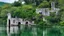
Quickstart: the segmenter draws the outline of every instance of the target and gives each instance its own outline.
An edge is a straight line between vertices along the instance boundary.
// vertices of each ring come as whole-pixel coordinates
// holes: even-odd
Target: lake
[[[0,29],[0,36],[43,36],[43,28],[38,27],[34,25],[30,25],[26,26],[27,25],[21,25],[21,27],[19,29],[18,26],[14,26],[10,27],[11,29],[10,28],[10,32],[11,33],[7,32],[7,27],[5,27],[1,26]]]
[[[39,27],[40,26],[28,25],[30,26],[21,25],[21,27],[19,29],[17,26],[13,26],[14,28],[14,30],[11,29],[10,32],[11,32],[10,35],[7,35],[10,33],[7,33],[7,27],[2,27],[1,25],[0,30],[0,36],[60,36],[64,36],[64,26],[57,26],[47,27],[47,26],[43,28]]]

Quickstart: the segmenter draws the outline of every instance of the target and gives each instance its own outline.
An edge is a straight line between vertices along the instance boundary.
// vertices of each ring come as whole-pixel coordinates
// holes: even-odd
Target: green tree
[[[49,2],[45,1],[41,3],[38,7],[39,8],[46,8],[50,7],[50,6]]]
[[[55,24],[60,25],[58,24],[61,20],[60,17],[61,16],[57,14],[57,16],[55,12],[55,14],[53,13],[52,12],[50,16],[46,16],[45,18],[46,18],[48,23],[51,24]]]
[[[37,6],[44,0],[23,0],[27,3],[25,4],[31,4],[36,3],[36,7]]]
[[[17,6],[15,7],[21,6],[21,3],[17,1],[16,0],[13,4],[13,6]]]

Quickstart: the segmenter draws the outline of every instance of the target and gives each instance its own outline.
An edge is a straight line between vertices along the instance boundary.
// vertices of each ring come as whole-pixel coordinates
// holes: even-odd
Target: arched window
[[[24,23],[27,24],[28,24],[28,22]]]
[[[19,21],[18,24],[21,24]]]

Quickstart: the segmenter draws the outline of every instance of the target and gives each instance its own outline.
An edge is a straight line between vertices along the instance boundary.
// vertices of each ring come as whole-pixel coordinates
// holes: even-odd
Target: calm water
[[[48,27],[46,26],[45,30],[43,32],[43,36],[64,36],[64,26],[56,26]]]
[[[38,26],[34,26],[28,25],[30,26],[21,25],[21,27],[19,29],[18,26],[12,26],[10,31],[10,35],[9,33],[7,33],[7,27],[0,27],[0,36],[39,36],[43,36],[43,28],[37,27]],[[9,34],[9,35],[8,35],[8,34]]]
[[[29,25],[30,26],[21,25],[21,27],[19,28],[16,26],[10,28],[14,28],[10,30],[11,32],[9,36],[64,36],[64,26],[56,26],[43,28],[37,26],[33,26]],[[0,36],[8,36],[7,30],[6,27],[0,27]],[[14,29],[14,30],[13,31],[13,29]]]

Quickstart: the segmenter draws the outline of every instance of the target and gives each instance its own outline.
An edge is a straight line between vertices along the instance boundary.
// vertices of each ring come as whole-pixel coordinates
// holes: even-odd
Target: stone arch
[[[28,22],[24,23],[27,25],[28,25]]]

